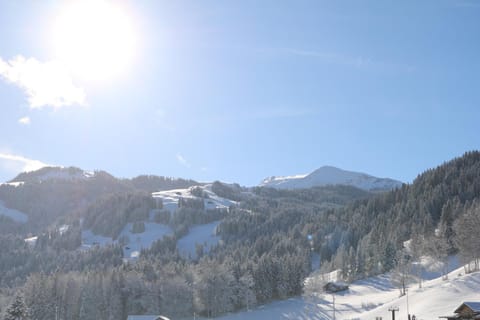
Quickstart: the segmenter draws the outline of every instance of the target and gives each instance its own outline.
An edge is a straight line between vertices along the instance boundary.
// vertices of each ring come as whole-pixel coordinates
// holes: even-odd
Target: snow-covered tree
[[[30,319],[28,310],[21,295],[16,295],[15,299],[14,300],[10,306],[6,309],[5,313],[4,320],[28,320]]]
[[[382,263],[383,269],[384,273],[385,272],[389,271],[394,268],[396,264],[395,261],[396,256],[396,252],[394,244],[390,241],[388,241],[385,247],[384,252],[381,263]]]
[[[405,250],[398,251],[395,261],[397,263],[392,271],[391,278],[392,283],[399,288],[401,296],[405,295],[408,284],[412,281],[411,272],[411,257],[407,254]]]
[[[36,320],[48,320],[55,319],[56,305],[57,300],[55,296],[54,280],[54,276],[50,277],[42,274],[34,274],[28,278],[23,290],[25,302],[30,312],[32,318]]]
[[[426,239],[425,242],[425,253],[430,256],[437,261],[442,262],[442,277],[444,280],[448,278],[448,253],[451,247],[443,232]]]
[[[422,278],[422,270],[421,259],[425,252],[425,241],[423,235],[415,234],[412,238],[410,242],[409,251],[411,258],[412,270],[416,277],[418,282],[419,288],[421,288],[423,279]]]
[[[234,310],[233,295],[233,288],[235,281],[233,274],[222,265],[219,265],[212,261],[202,260],[197,270],[195,288],[195,300],[197,309],[201,312],[209,317],[214,317],[226,312],[232,311]]]
[[[321,270],[317,270],[308,277],[305,281],[303,289],[303,297],[306,302],[305,311],[309,314],[311,314],[312,318],[316,318],[318,310],[317,304],[325,302],[321,300],[324,299],[325,292],[324,288],[328,281],[327,280],[324,272],[323,274]]]
[[[254,281],[252,276],[248,273],[247,273],[240,278],[238,282],[238,297],[239,301],[243,301],[243,305],[249,310],[251,307],[256,305],[256,297],[254,291]]]
[[[161,281],[161,314],[172,317],[186,317],[193,314],[193,292],[191,284],[188,283],[185,278],[174,274],[167,277]]]
[[[480,237],[478,237],[478,231],[480,228],[480,203],[474,203],[465,213],[463,216],[458,219],[454,225],[455,239],[455,244],[458,249],[462,259],[465,264],[466,272],[470,272],[475,270],[479,270],[480,256]],[[474,265],[474,269],[471,269],[471,264],[472,260]]]

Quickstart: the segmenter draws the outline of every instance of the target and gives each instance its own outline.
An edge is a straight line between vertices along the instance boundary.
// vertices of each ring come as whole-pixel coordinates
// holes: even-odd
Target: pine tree
[[[30,319],[28,311],[23,299],[21,295],[17,295],[14,300],[12,304],[8,307],[5,313],[4,320],[28,320]]]
[[[383,265],[384,272],[387,272],[394,268],[396,264],[395,262],[395,258],[396,254],[395,247],[393,243],[389,241],[386,246],[385,249],[383,257],[382,265]]]
[[[36,320],[48,320],[55,319],[56,310],[55,305],[56,299],[54,293],[54,281],[48,276],[41,274],[34,274],[29,277],[24,287],[24,295],[25,303],[29,310],[31,317]]]

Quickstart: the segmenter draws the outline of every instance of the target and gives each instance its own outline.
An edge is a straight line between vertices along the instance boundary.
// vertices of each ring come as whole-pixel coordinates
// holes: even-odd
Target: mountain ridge
[[[289,176],[275,176],[263,179],[259,186],[270,187],[280,189],[298,189],[309,188],[318,186],[333,185],[347,185],[352,186],[369,191],[386,191],[401,187],[403,183],[399,181],[389,178],[380,178],[364,173],[344,170],[333,166],[326,165],[319,168],[308,174]]]

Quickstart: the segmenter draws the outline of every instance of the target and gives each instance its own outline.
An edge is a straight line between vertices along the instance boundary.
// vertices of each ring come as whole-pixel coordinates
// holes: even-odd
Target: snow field
[[[163,208],[173,213],[178,209],[178,202],[180,198],[187,199],[203,199],[192,195],[191,190],[197,187],[192,187],[187,189],[178,189],[156,192],[152,193],[152,196],[157,199],[162,199],[163,203]],[[228,209],[231,205],[235,205],[237,203],[235,201],[219,197],[211,189],[211,183],[204,186],[196,186],[202,189],[204,193],[209,197],[203,198],[205,209]]]
[[[96,245],[103,246],[111,244],[118,243],[121,238],[127,240],[123,247],[124,255],[125,258],[130,259],[138,258],[141,249],[150,247],[155,241],[163,238],[164,236],[173,234],[172,229],[168,226],[151,222],[144,222],[145,226],[145,231],[142,233],[131,233],[133,223],[128,223],[121,232],[116,241],[111,238],[93,234],[91,230],[82,231],[82,247],[86,249]]]
[[[463,267],[459,267],[449,272],[447,280],[443,280],[438,272],[437,277],[424,281],[421,289],[416,282],[408,286],[408,311],[416,316],[418,320],[438,320],[438,316],[452,315],[454,310],[465,301],[480,301],[480,272],[473,273],[465,275]],[[399,296],[399,290],[390,283],[390,274],[385,274],[352,283],[348,291],[340,292],[335,295],[335,320],[368,319],[372,320],[380,317],[384,320],[391,319],[390,307],[398,307],[400,311],[396,312],[396,319],[407,319],[407,295]],[[251,320],[270,319],[283,319],[314,320],[333,319],[333,302],[334,296],[330,294],[326,294],[316,297],[296,297],[286,300],[273,302],[250,310],[227,315],[217,318],[219,320],[236,320],[247,319]],[[456,259],[452,258],[450,264],[453,268]],[[433,276],[433,271],[428,275]],[[330,276],[335,277],[334,272]]]
[[[219,243],[220,237],[216,235],[216,229],[220,222],[221,221],[216,221],[211,223],[197,226],[191,227],[189,233],[178,241],[177,246],[180,253],[185,257],[197,258],[196,251],[196,244],[203,245],[204,249],[204,253],[206,253],[213,247]]]
[[[0,215],[4,215],[4,216],[8,217],[17,222],[26,223],[28,220],[28,216],[24,213],[17,210],[8,208],[4,205],[3,201],[0,200]]]

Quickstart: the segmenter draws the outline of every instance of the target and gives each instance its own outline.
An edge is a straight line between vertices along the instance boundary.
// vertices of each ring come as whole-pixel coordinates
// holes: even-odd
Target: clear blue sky
[[[325,164],[409,182],[420,173],[467,151],[480,148],[480,2],[471,0],[393,1],[303,1],[299,0],[229,1],[119,1],[136,33],[135,57],[130,62],[128,72],[98,84],[72,75],[72,84],[84,93],[84,101],[55,107],[30,101],[27,86],[5,75],[17,56],[34,59],[40,64],[55,60],[51,43],[52,22],[65,1],[0,1],[0,95],[1,101],[0,134],[0,181],[8,180],[36,161],[48,164],[105,170],[120,177],[150,174],[189,178],[204,181],[218,180],[254,185],[267,176],[307,173]],[[39,71],[40,83],[51,81],[47,71]]]

